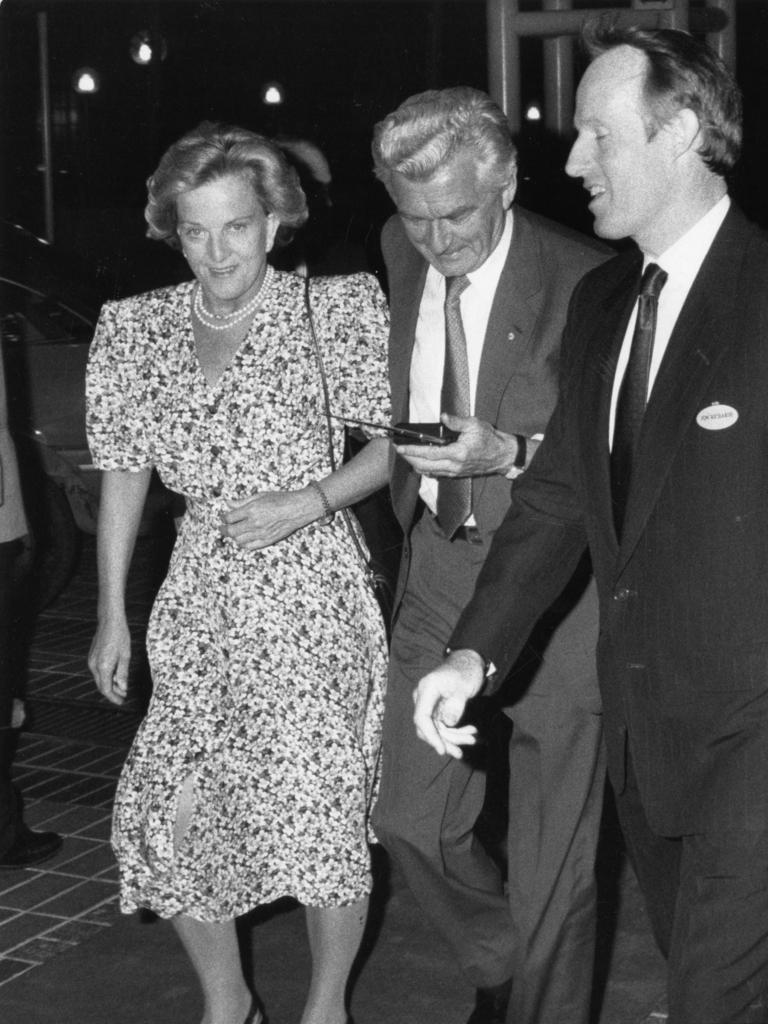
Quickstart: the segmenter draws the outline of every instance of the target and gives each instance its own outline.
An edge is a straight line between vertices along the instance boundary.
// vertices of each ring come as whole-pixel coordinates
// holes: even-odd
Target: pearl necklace
[[[202,291],[199,283],[196,288],[193,305],[194,312],[201,324],[208,329],[215,331],[223,331],[231,328],[252,315],[262,302],[271,284],[274,273],[273,268],[268,265],[262,282],[257,292],[247,304],[231,313],[227,314],[214,314],[207,310],[203,304]]]

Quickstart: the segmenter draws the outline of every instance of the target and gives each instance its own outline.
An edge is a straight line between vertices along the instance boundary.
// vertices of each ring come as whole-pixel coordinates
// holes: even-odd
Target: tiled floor
[[[65,836],[64,846],[57,857],[35,869],[0,873],[0,985],[40,964],[111,924],[117,914],[116,870],[108,841],[109,809],[67,805],[59,801],[40,800],[31,806],[27,819],[31,825],[55,829]]]
[[[100,697],[88,673],[86,661],[95,621],[95,556],[93,539],[85,538],[78,575],[64,594],[38,619],[29,659],[28,700],[29,722],[21,737],[14,765],[14,777],[25,795],[25,821],[35,829],[52,829],[64,835],[64,846],[52,860],[26,870],[0,870],[0,986],[110,925],[117,918],[117,873],[109,842],[111,808],[117,776],[140,717],[140,705],[147,692],[146,666],[141,650],[141,640],[157,574],[148,568],[157,558],[154,544],[140,540],[129,592],[129,612],[137,648],[132,667],[132,700],[123,708],[115,708]]]

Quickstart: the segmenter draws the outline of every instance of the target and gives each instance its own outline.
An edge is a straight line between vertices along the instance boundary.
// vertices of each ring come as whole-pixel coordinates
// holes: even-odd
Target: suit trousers
[[[523,697],[508,713],[513,720],[509,751],[510,771],[508,849],[509,896],[505,896],[498,870],[472,832],[485,795],[485,774],[467,759],[441,758],[417,737],[413,726],[413,691],[419,679],[442,659],[443,648],[465,603],[469,600],[489,543],[447,542],[427,513],[414,528],[411,538],[412,563],[407,587],[394,629],[383,740],[381,789],[373,817],[374,830],[399,867],[418,903],[451,947],[469,983],[482,988],[513,978],[509,1020],[519,1024],[550,1024],[554,1021],[587,1024],[594,956],[595,918],[594,858],[601,812],[604,778],[600,715],[593,705],[575,708],[565,677],[562,691],[551,682],[544,695]]]
[[[647,823],[630,762],[625,790],[617,799],[617,811],[627,842],[629,855],[645,898],[656,939],[668,962],[669,1024],[768,1024],[768,833],[765,829],[716,831],[677,837],[660,836]]]
[[[509,752],[508,897],[515,941],[515,958],[508,1020],[512,1024],[588,1024],[590,1012],[595,951],[597,894],[594,870],[605,787],[605,754],[602,739],[602,715],[591,707],[570,700],[567,676],[561,693],[537,693],[535,688],[508,711],[513,723]]]

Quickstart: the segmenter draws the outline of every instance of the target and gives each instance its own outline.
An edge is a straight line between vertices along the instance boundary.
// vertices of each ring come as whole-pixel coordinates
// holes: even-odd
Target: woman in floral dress
[[[130,644],[124,598],[127,573],[152,467],[187,505],[166,580],[153,606],[147,641],[153,680],[153,698],[121,775],[115,804],[113,842],[120,868],[122,909],[147,908],[172,920],[201,981],[205,999],[203,1024],[240,1024],[264,1019],[242,973],[234,921],[255,906],[291,895],[304,904],[313,963],[312,982],[300,1024],[345,1024],[345,986],[364,926],[370,884],[367,821],[376,775],[385,665],[385,635],[381,616],[342,518],[331,514],[382,487],[387,477],[387,441],[376,438],[342,467],[342,431],[332,431],[339,470],[331,472],[322,384],[304,301],[302,278],[269,268],[266,257],[277,236],[306,220],[306,203],[295,176],[274,144],[243,129],[205,124],[170,147],[149,183],[148,234],[182,250],[194,281],[105,305],[99,319],[88,372],[88,425],[93,457],[104,472],[99,531],[99,621],[88,664],[102,693],[117,704],[125,700]],[[374,277],[358,274],[313,281],[312,304],[334,415],[384,422],[389,418],[386,360],[386,305]]]

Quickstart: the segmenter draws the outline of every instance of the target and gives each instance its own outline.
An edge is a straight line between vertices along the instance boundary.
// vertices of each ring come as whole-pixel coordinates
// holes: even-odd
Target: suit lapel
[[[596,310],[596,323],[591,329],[594,339],[591,345],[592,355],[586,360],[581,383],[580,424],[586,492],[599,520],[604,522],[605,532],[617,552],[618,548],[613,522],[610,471],[609,429],[611,397],[618,356],[639,285],[642,258],[639,252],[634,252],[620,263],[615,263],[616,279],[607,296]]]
[[[666,480],[682,439],[696,415],[706,402],[706,390],[719,362],[738,333],[734,328],[734,313],[742,277],[741,261],[735,254],[743,257],[744,239],[738,240],[740,225],[746,223],[737,211],[732,211],[726,219],[695,279],[673,331],[652,392],[643,422],[625,519],[618,570],[622,569],[635,547]]]
[[[390,340],[390,365],[393,402],[393,417],[396,422],[409,420],[409,380],[419,309],[427,272],[427,265],[409,243],[403,247],[400,271],[391,283],[390,309],[391,313]]]
[[[513,237],[494,297],[485,336],[477,384],[475,416],[492,423],[497,422],[500,404],[515,366],[525,361],[539,313],[540,301],[537,297],[542,292],[542,269],[536,237],[532,226],[521,209],[514,208]],[[510,360],[510,346],[514,346],[515,357]]]
[[[394,220],[397,244],[388,263],[390,294],[390,329],[389,362],[394,422],[408,421],[409,417],[410,389],[410,371],[419,309],[427,272],[427,264],[408,241],[399,222]],[[405,535],[409,533],[418,496],[419,478],[404,459],[395,457],[392,451],[390,466],[390,487],[395,512]]]

